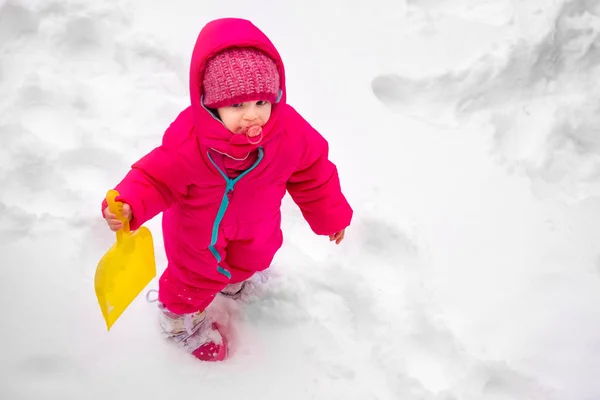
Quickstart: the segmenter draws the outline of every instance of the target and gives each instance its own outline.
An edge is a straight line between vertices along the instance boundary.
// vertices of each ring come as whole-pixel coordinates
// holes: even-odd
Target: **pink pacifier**
[[[247,138],[249,143],[254,145],[255,144],[259,144],[262,139],[262,127],[258,125],[254,125],[250,127],[249,127],[246,133]],[[251,139],[254,138],[258,136],[258,140],[254,141]]]

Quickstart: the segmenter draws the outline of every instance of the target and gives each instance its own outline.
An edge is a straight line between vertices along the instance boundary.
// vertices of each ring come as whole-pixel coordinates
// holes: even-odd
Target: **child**
[[[352,218],[352,210],[342,193],[336,168],[328,159],[328,143],[286,101],[284,66],[279,54],[269,39],[248,20],[229,18],[211,21],[200,32],[192,56],[190,74],[191,105],[181,113],[166,131],[161,145],[139,160],[116,188],[121,193],[117,200],[123,203],[124,218],[129,219],[132,231],[163,211],[163,236],[168,265],[159,281],[160,322],[165,333],[202,361],[221,361],[227,356],[227,344],[217,326],[206,319],[204,311],[219,292],[234,294],[255,272],[265,270],[282,244],[280,205],[287,190],[316,234],[327,235],[339,245]],[[102,210],[109,226],[114,232],[122,228],[122,223],[108,209],[105,202]]]

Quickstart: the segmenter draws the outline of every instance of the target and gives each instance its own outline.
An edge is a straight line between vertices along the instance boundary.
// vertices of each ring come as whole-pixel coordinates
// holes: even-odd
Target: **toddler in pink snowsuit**
[[[163,236],[168,265],[159,281],[159,303],[162,327],[167,334],[200,360],[213,361],[225,359],[227,345],[217,326],[206,319],[204,311],[219,292],[238,286],[255,273],[267,269],[282,243],[280,203],[287,190],[314,232],[339,243],[351,221],[352,210],[342,193],[336,168],[328,159],[328,143],[286,101],[285,75],[282,60],[270,40],[250,21],[229,18],[211,21],[200,32],[192,56],[190,72],[191,106],[181,112],[165,133],[161,145],[139,160],[116,187],[133,231],[162,211]],[[103,204],[103,211],[110,228],[117,231],[122,225]]]

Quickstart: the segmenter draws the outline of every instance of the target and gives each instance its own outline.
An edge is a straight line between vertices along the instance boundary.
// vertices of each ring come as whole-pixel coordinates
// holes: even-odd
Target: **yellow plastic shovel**
[[[106,197],[109,209],[114,214],[123,222],[123,229],[116,232],[116,242],[101,259],[97,267],[95,278],[95,292],[108,330],[143,289],[156,275],[156,268],[153,241],[151,233],[148,228],[142,226],[134,232],[130,232],[129,221],[123,217],[123,203],[114,201],[119,194],[116,190],[110,190]]]

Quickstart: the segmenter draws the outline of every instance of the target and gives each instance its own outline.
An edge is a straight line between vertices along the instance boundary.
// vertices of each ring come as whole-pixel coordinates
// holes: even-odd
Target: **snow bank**
[[[373,89],[377,97],[397,111],[442,124],[452,124],[462,120],[484,116],[494,129],[494,152],[510,169],[528,174],[532,182],[533,189],[541,198],[573,202],[600,195],[600,84],[597,78],[600,74],[600,6],[596,1],[582,0],[519,3],[513,5],[506,1],[476,3],[465,1],[440,3],[423,1],[408,1],[414,7],[423,7],[432,15],[452,13],[463,18],[488,23],[511,23],[510,32],[502,42],[493,44],[487,53],[466,65],[436,76],[414,78],[395,74],[380,76],[373,81]],[[488,18],[491,14],[495,17],[491,22]],[[502,12],[493,12],[498,7]]]

